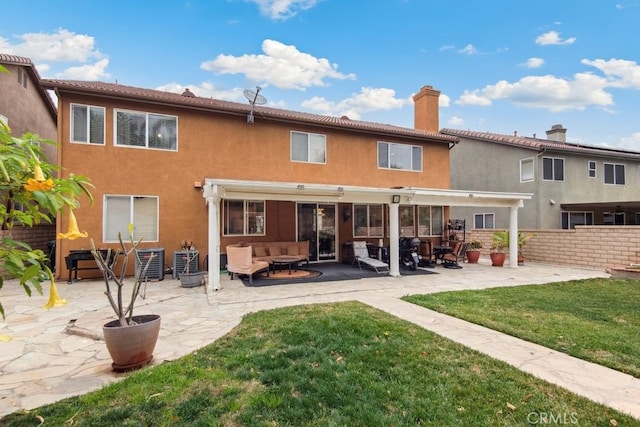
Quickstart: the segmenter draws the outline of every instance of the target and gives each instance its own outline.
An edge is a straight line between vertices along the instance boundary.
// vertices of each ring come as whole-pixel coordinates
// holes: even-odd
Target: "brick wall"
[[[47,244],[56,238],[56,228],[55,224],[51,225],[45,224],[47,225],[40,225],[32,227],[23,227],[17,226],[12,229],[12,238],[15,240],[27,243],[34,249],[41,249],[48,255],[48,249]],[[0,275],[5,277],[5,272],[0,267]],[[4,236],[8,232],[4,231],[0,231],[0,235]]]
[[[523,232],[536,234],[527,242],[522,251],[526,261],[577,266],[601,269],[613,267],[627,266],[632,263],[640,263],[640,226],[579,226],[574,230],[519,230]],[[467,241],[478,240],[483,241],[482,256],[487,258],[490,251],[492,234],[496,230],[484,230],[474,229],[467,233]]]

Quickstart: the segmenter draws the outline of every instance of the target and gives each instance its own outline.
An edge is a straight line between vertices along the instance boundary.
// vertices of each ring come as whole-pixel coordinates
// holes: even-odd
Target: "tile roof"
[[[440,133],[452,136],[455,136],[461,139],[466,138],[530,149],[542,152],[547,151],[558,151],[584,155],[611,157],[640,160],[640,152],[636,152],[628,150],[619,149],[564,142],[538,138],[517,136],[474,131],[443,128]]]
[[[83,81],[44,79],[40,82],[45,88],[58,90],[64,92],[73,92],[98,96],[112,97],[147,102],[153,102],[183,108],[201,109],[221,113],[240,115],[248,115],[251,109],[251,104],[233,102],[210,98],[186,96],[176,93],[129,86],[116,83],[110,83],[95,81]],[[255,105],[253,109],[255,120],[264,119],[296,123],[301,123],[347,130],[433,141],[450,144],[459,142],[457,137],[448,135],[392,125],[348,119],[347,117],[334,117]]]

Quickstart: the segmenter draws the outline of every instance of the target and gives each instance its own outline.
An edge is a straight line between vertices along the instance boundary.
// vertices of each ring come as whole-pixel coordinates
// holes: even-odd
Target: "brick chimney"
[[[436,90],[431,86],[425,84],[417,94],[413,96],[414,104],[414,128],[435,133],[439,132],[439,101],[440,91]]]
[[[566,142],[566,133],[567,129],[565,128],[560,124],[556,124],[552,126],[550,130],[546,131],[547,139],[552,141],[561,142]]]

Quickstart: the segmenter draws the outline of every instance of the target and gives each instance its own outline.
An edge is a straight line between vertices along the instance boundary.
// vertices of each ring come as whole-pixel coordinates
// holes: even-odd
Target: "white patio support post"
[[[220,240],[219,217],[219,211],[220,199],[218,195],[218,189],[217,185],[209,184],[205,185],[204,194],[208,208],[208,284],[216,291],[220,289]]]
[[[390,228],[389,232],[390,236],[390,251],[389,255],[390,269],[390,275],[394,277],[400,277],[399,264],[399,203],[389,203],[389,223]]]
[[[518,264],[517,260],[518,252],[518,207],[512,205],[509,209],[510,218],[509,225],[509,266],[512,268],[518,268]]]

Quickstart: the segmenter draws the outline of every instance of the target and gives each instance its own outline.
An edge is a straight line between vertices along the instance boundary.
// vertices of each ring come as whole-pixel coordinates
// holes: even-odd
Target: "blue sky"
[[[187,87],[197,95],[246,103],[242,90],[259,87],[269,106],[410,127],[414,127],[411,96],[426,84],[441,91],[440,127],[544,137],[554,123],[567,127],[567,139],[572,142],[640,151],[640,0],[538,0],[534,1],[496,0],[429,1],[423,0],[181,0],[170,1],[28,0],[29,8],[19,2],[4,2],[0,41],[0,52],[31,58],[43,78],[97,80],[181,93]]]

